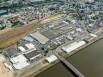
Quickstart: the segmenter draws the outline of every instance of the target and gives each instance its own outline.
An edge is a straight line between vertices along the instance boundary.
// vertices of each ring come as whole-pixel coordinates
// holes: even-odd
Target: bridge
[[[65,59],[61,56],[57,54],[56,55],[61,62],[62,62],[68,67],[79,77],[86,77],[81,73],[71,64]]]

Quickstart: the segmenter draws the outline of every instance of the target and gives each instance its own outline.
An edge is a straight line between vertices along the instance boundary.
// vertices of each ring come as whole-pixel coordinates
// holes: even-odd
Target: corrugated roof
[[[12,47],[8,49],[7,48],[6,53],[11,57],[18,55],[18,53],[19,53],[21,52],[16,49],[17,48]]]
[[[70,53],[72,51],[85,44],[87,43],[84,41],[79,41],[81,42],[76,42],[71,44],[61,48],[67,53]]]
[[[11,62],[12,62],[14,67],[19,70],[20,70],[29,65],[28,61],[27,63],[27,58],[23,55],[19,55],[19,56],[12,58],[11,57]]]
[[[48,40],[49,42],[49,39],[43,35],[38,32],[37,32],[33,34],[30,34],[33,38],[37,40],[42,44],[45,44]]]
[[[20,46],[19,45],[18,49],[23,52],[27,51],[26,50],[24,47]]]
[[[36,50],[35,46],[31,43],[25,44],[25,46],[30,50],[31,49],[35,49]]]
[[[32,58],[40,54],[37,50],[35,50],[30,52],[26,54],[25,53],[26,58],[30,59],[34,59]]]

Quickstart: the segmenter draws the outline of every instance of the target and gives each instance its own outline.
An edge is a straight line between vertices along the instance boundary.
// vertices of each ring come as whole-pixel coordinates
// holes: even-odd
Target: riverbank
[[[68,58],[74,54],[78,53],[80,50],[84,49],[92,44],[93,44],[103,38],[103,36],[100,36],[96,38],[90,42],[83,46],[73,51],[72,53],[68,54],[65,53],[65,55],[62,55],[66,58]],[[35,72],[30,75],[26,76],[27,77],[33,77],[48,69],[52,67],[60,62],[61,61],[57,60],[56,61],[43,67],[44,68],[39,69]]]

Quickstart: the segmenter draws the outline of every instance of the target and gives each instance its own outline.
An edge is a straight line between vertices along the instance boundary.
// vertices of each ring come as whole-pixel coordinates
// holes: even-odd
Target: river
[[[103,39],[100,40],[89,46],[84,49],[83,49],[79,52],[73,55],[67,59],[70,63],[78,69],[81,73],[85,75],[85,77],[103,77]],[[74,77],[69,71],[68,69],[64,67],[61,63],[58,63],[58,64],[43,72],[36,76],[34,77]]]

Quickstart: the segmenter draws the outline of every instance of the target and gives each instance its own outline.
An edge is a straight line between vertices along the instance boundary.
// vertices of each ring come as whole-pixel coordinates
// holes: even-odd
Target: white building
[[[24,36],[26,37],[21,38],[26,41],[30,42],[34,41],[32,40],[34,39],[28,36]]]
[[[50,63],[58,59],[57,58],[55,55],[52,55],[48,57],[47,56],[46,61]]]
[[[10,59],[12,63],[15,68],[15,69],[20,70],[29,65],[28,61],[27,63],[27,59],[24,55],[20,54],[22,55],[19,55],[15,57]]]
[[[44,1],[46,0],[28,0],[31,2],[37,2]]]
[[[21,52],[25,52],[26,50],[24,47],[20,46],[18,48]]]
[[[62,47],[62,50],[67,53],[69,53],[78,48],[87,43],[85,41],[81,41],[79,42],[75,42],[71,44],[64,47]]]
[[[85,0],[86,2],[93,3],[95,1],[93,0]]]
[[[35,46],[31,43],[28,43],[22,46],[19,46],[18,49],[22,52],[26,52],[28,50],[36,50]]]
[[[31,43],[27,43],[29,44],[25,44],[25,45],[28,49],[29,50],[33,49],[36,50],[35,46]]]

